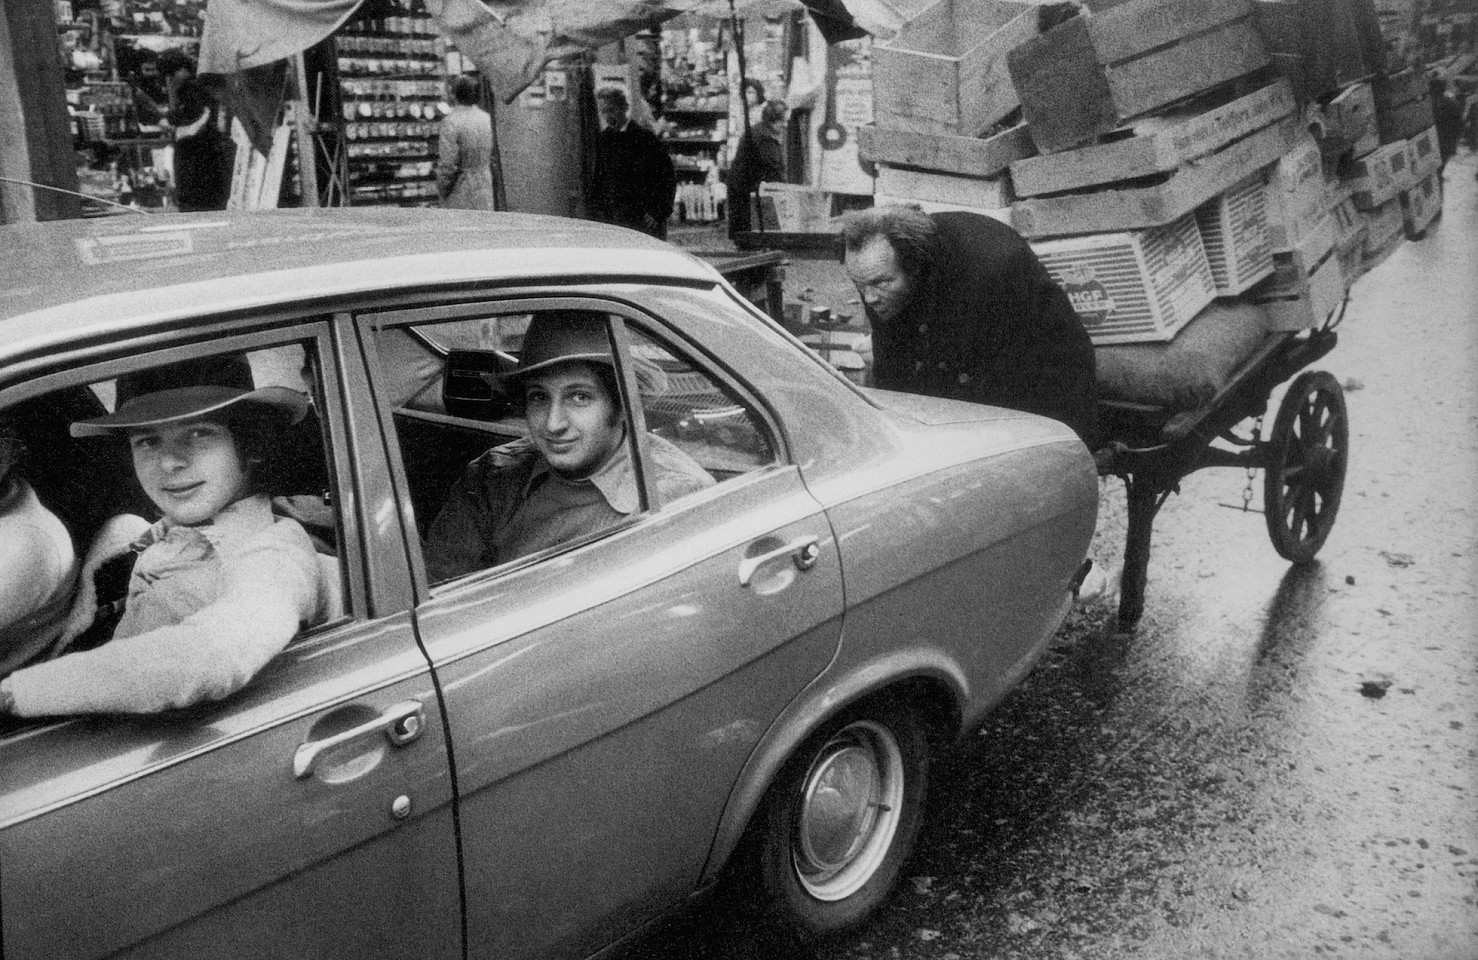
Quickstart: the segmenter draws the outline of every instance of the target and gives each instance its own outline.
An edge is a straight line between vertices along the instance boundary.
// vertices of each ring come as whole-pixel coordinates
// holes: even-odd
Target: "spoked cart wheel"
[[[1264,488],[1265,517],[1270,538],[1278,554],[1294,564],[1310,563],[1332,529],[1340,503],[1348,459],[1348,420],[1342,387],[1332,374],[1320,371],[1302,373],[1294,380],[1280,404],[1266,449]]]

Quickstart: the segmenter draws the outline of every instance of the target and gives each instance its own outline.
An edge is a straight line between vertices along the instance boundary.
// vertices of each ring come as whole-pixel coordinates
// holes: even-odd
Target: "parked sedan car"
[[[279,439],[295,452],[280,501],[314,533],[331,608],[235,694],[164,713],[0,720],[0,945],[7,960],[119,957],[587,957],[703,892],[748,896],[810,937],[855,926],[887,896],[920,828],[930,754],[971,730],[1029,671],[1066,613],[1094,525],[1098,486],[1090,455],[1067,427],[1026,413],[856,388],[735,292],[709,264],[627,230],[553,218],[395,210],[121,217],[0,228],[0,416],[29,448],[25,472],[82,551],[109,514],[143,510],[128,464],[106,441],[70,437],[68,424],[112,410],[118,377],[192,358],[244,353],[258,385],[290,386],[311,396],[311,414]],[[613,526],[435,583],[428,580],[422,542],[467,463],[525,431],[506,385],[531,322],[550,312],[598,318],[611,342],[640,502]],[[653,488],[652,451],[671,444],[699,463],[715,483],[664,503]]]

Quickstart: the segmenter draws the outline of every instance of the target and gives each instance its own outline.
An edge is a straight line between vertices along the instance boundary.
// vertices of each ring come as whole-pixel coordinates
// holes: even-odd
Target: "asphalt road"
[[[898,894],[860,933],[820,949],[805,950],[758,919],[731,916],[718,903],[634,946],[634,955],[659,958],[1014,958],[1321,958],[1478,959],[1478,442],[1478,160],[1466,153],[1448,167],[1445,215],[1421,242],[1409,242],[1356,285],[1337,348],[1318,364],[1346,384],[1352,454],[1340,519],[1315,564],[1291,568],[1271,549],[1260,514],[1241,512],[1244,473],[1224,468],[1193,474],[1157,518],[1145,617],[1132,635],[1116,632],[1107,608],[1075,612],[1036,671],[979,733],[936,765],[928,824]],[[1097,556],[1112,560],[1124,541],[1122,487],[1106,480]]]

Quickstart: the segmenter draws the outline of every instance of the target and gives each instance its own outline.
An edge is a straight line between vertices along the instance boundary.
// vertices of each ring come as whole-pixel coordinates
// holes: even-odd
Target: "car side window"
[[[731,387],[696,362],[680,348],[645,329],[629,323],[630,351],[638,364],[650,364],[662,374],[661,389],[643,393],[641,399],[647,431],[676,445],[721,483],[748,472],[777,462],[776,447],[756,410]]]
[[[429,581],[437,583],[584,543],[618,529],[642,515],[773,461],[775,448],[751,410],[688,356],[648,331],[601,310],[570,308],[531,309],[525,301],[506,309],[377,329],[376,340],[385,395],[389,400]],[[439,357],[441,370],[408,383],[407,358]],[[645,427],[639,445],[630,426],[635,422]],[[641,457],[641,471],[634,470],[632,457]]]
[[[257,549],[256,536],[266,530],[287,554],[281,569],[293,569],[291,601],[301,633],[345,616],[345,573],[336,553],[342,538],[322,416],[322,369],[312,340],[229,354],[168,355],[168,362],[136,367],[109,379],[76,383],[0,407],[0,440],[7,448],[2,486],[14,494],[0,522],[20,524],[27,535],[0,535],[0,676],[38,663],[151,632],[235,600],[224,586],[238,553]],[[3,572],[17,570],[6,558],[30,550],[29,574],[20,582],[9,582]],[[261,666],[296,634],[262,638]],[[101,697],[97,709],[132,711],[135,706]],[[170,691],[162,699],[190,701],[191,692]],[[55,713],[87,712],[64,704]],[[219,693],[210,678],[199,685]],[[230,628],[235,614],[218,618]],[[136,712],[153,709],[141,700]]]

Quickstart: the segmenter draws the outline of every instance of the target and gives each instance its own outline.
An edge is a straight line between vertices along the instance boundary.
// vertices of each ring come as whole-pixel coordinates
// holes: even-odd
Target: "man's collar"
[[[536,453],[529,479],[524,488],[524,496],[528,495],[543,478],[552,477],[569,484],[590,483],[594,486],[612,509],[623,515],[635,514],[641,505],[630,457],[627,438],[623,435],[622,441],[604,464],[588,477],[581,480],[571,480],[561,477],[551,469],[547,461]]]

